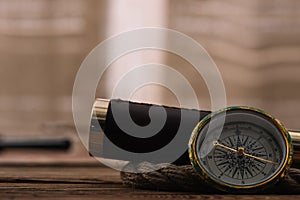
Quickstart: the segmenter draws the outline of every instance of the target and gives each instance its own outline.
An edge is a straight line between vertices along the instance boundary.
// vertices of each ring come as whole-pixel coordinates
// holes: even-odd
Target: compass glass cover
[[[200,123],[201,129],[197,129],[195,138],[194,147],[196,163],[203,174],[208,177],[216,183],[220,185],[224,185],[228,187],[239,188],[255,187],[267,183],[280,175],[287,162],[287,158],[289,154],[288,141],[284,131],[278,123],[272,118],[262,112],[249,109],[230,109],[226,111],[225,124],[217,125],[223,116],[214,115],[211,119],[207,119],[206,122]],[[211,126],[212,123],[216,125]]]

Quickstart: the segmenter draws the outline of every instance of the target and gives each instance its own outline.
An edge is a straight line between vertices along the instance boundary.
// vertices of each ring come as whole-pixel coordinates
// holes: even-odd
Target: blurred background
[[[219,68],[225,84],[228,105],[247,105],[261,108],[277,117],[289,128],[300,130],[300,1],[294,0],[251,0],[231,0],[227,1],[215,0],[102,0],[0,0],[0,133],[2,137],[8,135],[20,136],[29,135],[36,136],[74,134],[71,104],[72,89],[76,73],[82,61],[97,44],[114,35],[135,28],[147,26],[169,28],[185,33],[200,43],[209,53]],[[205,84],[200,76],[196,76],[191,66],[183,59],[172,54],[156,50],[142,50],[124,56],[113,63],[99,84],[97,96],[107,98],[111,95],[111,91],[120,76],[134,66],[150,62],[156,62],[168,65],[181,72],[198,91],[197,95],[202,109],[210,109],[210,98]],[[177,105],[176,97],[165,88],[154,86],[145,86],[134,94],[133,99],[171,105]],[[86,151],[73,149],[74,153],[73,158],[85,157]],[[12,161],[10,154],[1,153],[2,158]],[[45,155],[40,155],[39,159],[43,160]],[[168,75],[162,74],[162,78]]]

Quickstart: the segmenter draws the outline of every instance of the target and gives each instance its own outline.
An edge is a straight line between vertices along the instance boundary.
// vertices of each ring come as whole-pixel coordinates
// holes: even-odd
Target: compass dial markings
[[[240,157],[234,152],[229,149],[225,149],[220,146],[216,146],[212,151],[213,155],[209,158],[213,157],[214,162],[216,162],[216,165],[220,172],[218,177],[224,177],[225,176],[240,180],[245,180],[250,179],[260,174],[264,171],[266,164],[264,161],[272,157],[267,154],[264,146],[258,141],[255,138],[243,133],[243,128],[238,127],[238,134],[231,134],[227,137],[223,137],[219,138],[218,143],[235,150],[242,146],[246,147],[244,149],[245,155]],[[242,160],[239,162],[233,160],[241,159]],[[227,128],[229,131],[233,129]],[[253,157],[244,156],[249,155]]]
[[[207,127],[208,123],[203,125],[202,129],[198,129],[202,139],[198,138],[195,147],[201,147],[198,154],[194,155],[201,155],[201,150],[208,152],[201,159],[206,162],[205,167],[201,161],[200,162],[202,173],[206,174],[207,178],[219,185],[219,187],[228,187],[250,188],[261,183],[269,181],[272,176],[279,176],[279,171],[285,163],[282,161],[287,157],[286,143],[280,130],[275,128],[274,127],[273,121],[266,120],[250,111],[246,115],[244,110],[240,112],[240,110],[227,113],[228,109],[225,114],[227,114],[224,126],[216,126],[209,132]],[[218,121],[218,118],[211,118],[211,122]],[[220,128],[223,132],[219,132]]]

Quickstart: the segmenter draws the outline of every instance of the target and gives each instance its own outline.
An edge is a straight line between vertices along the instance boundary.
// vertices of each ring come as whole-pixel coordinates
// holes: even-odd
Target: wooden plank
[[[122,199],[155,199],[159,198],[168,199],[218,199],[223,200],[238,199],[245,200],[250,198],[254,198],[258,200],[270,199],[271,198],[275,200],[279,199],[283,200],[287,199],[300,197],[300,196],[286,196],[264,195],[248,196],[250,195],[214,195],[190,193],[177,191],[178,192],[143,190],[125,186],[122,183],[119,176],[119,172],[105,167],[64,166],[28,166],[21,165],[17,166],[0,166],[0,191],[1,199],[32,199],[36,198],[41,199]]]
[[[98,166],[91,166],[75,165],[71,166],[42,166],[44,165],[36,166],[28,166],[24,165],[14,166],[2,166],[0,173],[0,183],[7,182],[33,182],[58,183],[101,183],[116,183],[120,184],[121,182],[118,171],[100,165]]]

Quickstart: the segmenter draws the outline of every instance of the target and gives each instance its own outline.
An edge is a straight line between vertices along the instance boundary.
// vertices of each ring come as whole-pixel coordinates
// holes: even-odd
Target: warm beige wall
[[[77,71],[83,59],[92,48],[105,37],[106,11],[106,1],[88,0],[37,0],[33,1],[29,0],[16,1],[6,0],[0,0],[0,64],[0,133],[8,133],[23,132],[25,128],[39,127],[43,123],[49,121],[63,121],[72,122],[71,107],[71,97],[74,78]]]
[[[267,0],[263,1],[257,0],[250,1],[242,0],[233,0],[227,1],[215,0],[211,1],[201,0],[188,0],[184,1],[174,0],[170,2],[170,27],[187,34],[196,40],[204,46],[217,64],[222,74],[225,83],[228,100],[228,105],[249,105],[259,107],[273,114],[284,122],[288,127],[295,128],[300,128],[300,92],[299,94],[300,84],[300,2],[296,0],[280,1]],[[207,93],[204,96],[203,105],[209,105]],[[203,86],[199,86],[203,92],[207,91]],[[170,59],[170,63],[179,63]],[[193,82],[197,82],[198,78],[194,78]],[[183,62],[182,69],[186,66]]]
[[[218,65],[223,77],[227,91],[229,104],[251,105],[262,108],[280,118],[288,127],[300,128],[300,95],[299,91],[300,77],[300,13],[300,3],[296,0],[281,1],[277,0],[254,1],[238,0],[223,1],[219,0],[169,0],[163,0],[164,9],[149,7],[146,2],[131,0],[120,7],[117,0],[112,1],[102,0],[18,0],[0,0],[0,132],[7,133],[23,132],[24,128],[37,127],[47,121],[63,121],[72,122],[71,107],[71,93],[76,72],[85,56],[98,43],[111,35],[127,29],[145,26],[154,26],[169,27],[187,34],[201,43],[208,51]],[[209,108],[209,97],[201,77],[196,77],[185,61],[179,57],[153,52],[136,52],[136,56],[142,56],[147,62],[160,61],[157,57],[162,55],[167,57],[162,63],[172,66],[188,77],[192,77],[192,82],[196,88],[200,88],[199,99],[204,108]],[[110,10],[112,5],[117,6],[123,14]],[[169,102],[170,93],[164,91],[165,102]],[[114,12],[118,14],[112,21],[108,20]],[[138,98],[144,97],[144,92],[137,93]],[[151,4],[160,4],[159,0]],[[145,6],[137,6],[143,2]],[[123,64],[121,58],[119,65]],[[165,21],[159,21],[162,17]]]

